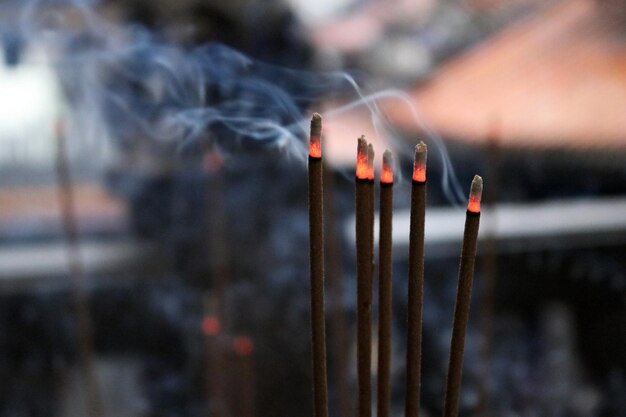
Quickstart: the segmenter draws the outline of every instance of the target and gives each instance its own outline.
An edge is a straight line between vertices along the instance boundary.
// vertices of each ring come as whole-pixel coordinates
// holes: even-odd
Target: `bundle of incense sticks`
[[[363,136],[358,139],[355,187],[356,221],[357,338],[357,371],[358,393],[357,413],[359,417],[371,417],[372,292],[374,265],[374,149]],[[409,257],[407,335],[407,369],[405,417],[418,417],[420,404],[422,317],[424,274],[424,233],[425,227],[427,146],[422,141],[416,146],[412,179]],[[323,232],[322,187],[321,117],[316,114],[312,117],[309,162],[309,194],[312,343],[313,347],[314,413],[315,417],[326,417],[328,412],[324,312]],[[385,150],[380,181],[379,278],[379,339],[377,409],[379,417],[389,417],[391,384],[392,256],[393,161],[391,152]],[[476,175],[472,183],[467,211],[460,266],[444,407],[444,417],[457,417],[458,411],[463,359],[465,333],[467,327],[480,215],[480,203],[482,192],[482,178]]]

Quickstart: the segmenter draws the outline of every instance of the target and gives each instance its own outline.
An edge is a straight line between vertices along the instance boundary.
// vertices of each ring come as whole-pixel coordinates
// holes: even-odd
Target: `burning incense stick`
[[[216,313],[219,309],[219,301],[217,296],[205,294],[203,302],[203,317],[201,325],[201,329],[205,339],[205,343],[207,364],[206,370],[207,378],[207,391],[209,403],[210,416],[222,417],[228,414],[225,410],[224,396],[222,390],[224,378],[222,370],[220,342],[219,337],[222,329],[222,325]]]
[[[459,273],[457,295],[454,313],[453,328],[444,406],[443,417],[457,417],[458,413],[463,361],[465,334],[469,317],[469,312],[478,234],[480,218],[480,207],[483,185],[482,177],[476,175],[472,182],[466,218]]]
[[[227,303],[225,295],[232,277],[231,264],[231,245],[229,239],[229,219],[226,212],[225,201],[225,191],[224,162],[221,155],[213,150],[205,155],[204,167],[208,175],[207,182],[207,196],[210,196],[210,204],[207,204],[207,224],[208,256],[211,275],[213,278],[210,292],[214,295],[215,308],[214,312],[220,319],[225,329],[229,327],[230,307]]]
[[[98,385],[95,367],[95,352],[93,330],[89,301],[89,295],[85,286],[85,274],[79,248],[78,225],[76,215],[75,202],[65,138],[61,132],[58,136],[56,167],[63,226],[63,230],[67,248],[67,254],[69,273],[72,280],[72,295],[76,319],[78,342],[78,363],[85,384],[87,397],[87,416],[92,417],[101,417],[103,413],[103,405]]]
[[[256,404],[256,375],[254,367],[254,346],[252,340],[245,336],[239,336],[234,338],[233,343],[233,347],[235,354],[238,358],[237,362],[239,380],[237,382],[240,389],[238,397],[239,403],[239,415],[242,417],[254,417],[257,415]]]
[[[205,292],[204,317],[202,323],[202,331],[205,337],[205,341],[207,356],[206,376],[210,415],[214,417],[223,417],[231,414],[224,388],[224,381],[226,376],[224,354],[222,347],[224,330],[229,328],[228,318],[230,317],[229,306],[225,295],[231,278],[228,225],[224,197],[224,180],[223,160],[218,152],[211,151],[205,155],[204,167],[208,175],[207,182],[207,195],[211,197],[211,204],[207,204],[207,231],[209,267],[213,278],[211,289]]]
[[[379,311],[378,368],[377,401],[377,417],[389,417],[390,405],[390,379],[391,357],[391,346],[392,336],[391,332],[392,314],[392,220],[393,198],[393,158],[390,151],[386,150],[383,155],[383,163],[380,181],[380,211],[379,234]]]
[[[357,362],[358,384],[358,417],[371,417],[371,314],[372,292],[372,268],[370,235],[371,223],[369,202],[370,200],[368,158],[368,146],[363,136],[358,141],[356,176],[356,227],[357,291]]]
[[[405,414],[406,417],[415,417],[419,415],[421,384],[422,317],[423,299],[424,267],[424,240],[426,193],[426,174],[427,146],[421,141],[415,148],[414,166],[412,180],[410,227],[409,260],[408,295],[407,334],[407,350]]]
[[[315,113],[311,120],[309,166],[309,219],[310,241],[310,278],[312,343],[313,349],[312,355],[314,406],[314,417],[327,417],[328,413],[327,396],[327,381],[325,327],[324,296],[323,209],[323,168],[321,148],[321,138],[322,120],[320,115]]]

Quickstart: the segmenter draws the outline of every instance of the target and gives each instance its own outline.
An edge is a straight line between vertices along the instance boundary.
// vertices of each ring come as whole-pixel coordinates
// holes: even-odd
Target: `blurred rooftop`
[[[430,122],[435,130],[447,137],[473,141],[483,141],[490,134],[497,134],[503,146],[551,148],[597,148],[626,150],[626,43],[621,15],[609,13],[611,9],[602,2],[587,0],[567,0],[516,23],[443,65],[427,83],[410,93],[424,118]],[[390,117],[408,131],[415,130],[415,124],[411,116],[401,104],[391,102],[387,109]]]

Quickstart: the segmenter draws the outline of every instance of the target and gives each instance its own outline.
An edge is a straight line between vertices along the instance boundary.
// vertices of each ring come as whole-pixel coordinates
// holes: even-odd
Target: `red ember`
[[[238,336],[233,341],[233,348],[235,352],[238,356],[248,356],[252,354],[253,350],[253,344],[250,338],[243,336]]]
[[[412,180],[418,182],[426,182],[426,172],[427,150],[427,145],[420,141],[420,143],[416,145],[415,150],[414,167]]]
[[[310,142],[310,146],[309,155],[312,157],[317,158],[321,158],[322,154],[321,149],[321,138],[318,136],[312,136]]]
[[[468,207],[468,211],[476,213],[480,213],[480,206],[481,202],[483,185],[483,181],[481,177],[476,174],[472,182],[469,200]]]
[[[367,148],[367,178],[370,180],[374,180],[374,152],[373,145],[370,143]]]
[[[318,113],[314,113],[311,120],[310,139],[310,146],[309,153],[310,157],[317,158],[321,158],[322,155],[321,146],[322,118]]]
[[[368,163],[368,152],[367,143],[363,137],[358,139],[357,161],[356,174],[357,179],[367,179],[369,174]]]
[[[394,179],[393,178],[393,157],[390,151],[386,150],[383,155],[383,160],[381,177],[380,179],[381,183],[393,183]]]
[[[208,316],[203,319],[202,324],[202,329],[203,333],[207,336],[214,336],[218,335],[221,329],[220,320],[216,317],[212,316]]]

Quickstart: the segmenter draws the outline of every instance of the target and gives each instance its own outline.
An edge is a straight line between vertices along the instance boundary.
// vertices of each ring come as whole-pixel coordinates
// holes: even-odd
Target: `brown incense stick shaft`
[[[421,384],[422,319],[424,274],[424,239],[426,196],[426,182],[417,181],[413,180],[412,184],[410,226],[409,261],[408,294],[407,337],[407,362],[406,371],[407,375],[405,407],[405,417],[415,417],[419,415]]]
[[[210,415],[213,417],[223,417],[228,414],[225,410],[224,396],[222,391],[224,379],[223,370],[223,364],[221,359],[220,338],[220,328],[222,324],[218,321],[215,329],[207,329],[204,325],[204,321],[202,326],[205,340],[207,366],[206,367],[207,387]],[[216,295],[208,293],[204,295],[203,306],[203,316],[205,321],[208,317],[217,321],[216,312],[219,311],[219,299]]]
[[[371,255],[372,245],[370,241],[370,229],[371,223],[369,202],[370,198],[369,180],[356,178],[356,208],[357,284],[357,361],[358,383],[358,417],[371,417],[371,315],[372,293],[372,262]]]
[[[323,242],[323,169],[322,158],[309,156],[309,219],[310,241],[310,278],[311,312],[312,345],[313,349],[312,355],[314,406],[314,417],[327,417],[328,413],[327,398],[327,382],[325,328],[324,295],[324,265]]]
[[[65,138],[62,134],[58,136],[56,169],[59,186],[59,195],[61,207],[64,234],[67,247],[67,252],[69,272],[72,280],[72,294],[76,318],[78,341],[78,353],[79,365],[86,388],[87,396],[87,416],[92,417],[99,417],[103,415],[103,406],[97,381],[97,377],[95,369],[95,353],[92,323],[88,295],[85,285],[85,275],[80,252],[74,195],[70,173]]]
[[[219,317],[224,329],[229,329],[230,307],[226,302],[226,293],[232,277],[231,262],[231,243],[229,239],[229,219],[227,215],[225,203],[224,169],[220,166],[210,168],[212,171],[207,183],[207,193],[210,197],[207,213],[208,220],[207,224],[208,248],[208,253],[211,276],[214,277],[211,293],[215,294],[215,313]]]
[[[393,183],[380,183],[380,212],[379,235],[379,311],[378,370],[377,399],[377,417],[389,417],[390,406],[391,356],[391,347],[392,335],[391,331],[392,317],[392,218],[393,196]]]
[[[480,213],[467,210],[465,226],[459,273],[457,296],[455,305],[452,337],[443,415],[445,417],[458,417],[461,383],[465,337],[469,316],[471,293],[474,271],[474,267],[480,218]]]
[[[254,364],[254,355],[248,355],[241,358],[241,364],[240,362],[242,377],[241,383],[242,385],[242,410],[241,417],[257,417],[256,396],[256,376]]]
[[[485,254],[482,258],[482,295],[480,301],[479,322],[482,341],[480,352],[482,364],[482,375],[479,392],[479,400],[477,409],[482,417],[489,417],[493,416],[492,407],[492,398],[490,386],[490,382],[492,371],[492,357],[493,333],[495,317],[495,289],[498,272],[497,245],[494,233],[496,222],[493,210],[498,199],[500,150],[499,142],[498,125],[492,128],[491,135],[488,139],[487,150],[487,177],[491,180],[485,195],[485,199],[491,209],[488,217],[483,219],[483,232],[486,232],[483,246]]]
[[[337,406],[338,416],[347,417],[352,411],[352,398],[349,386],[349,363],[348,359],[349,347],[343,292],[343,268],[342,263],[343,257],[341,245],[340,229],[336,211],[336,204],[334,196],[334,180],[332,170],[325,164],[324,173],[324,180],[325,248],[326,269],[325,274],[328,282],[331,302],[330,341],[332,343],[331,352],[333,367],[332,373],[335,380],[337,400]]]
[[[208,228],[207,232],[209,265],[213,282],[211,290],[205,296],[204,316],[218,317],[220,327],[225,330],[229,328],[229,307],[226,302],[226,292],[231,278],[228,227],[228,222],[224,200],[224,173],[222,167],[222,162],[214,152],[207,166],[210,173],[207,184],[207,193],[211,198],[211,203],[207,205]],[[205,341],[207,353],[207,363],[206,374],[211,417],[222,417],[230,415],[224,389],[225,366],[221,346],[223,342],[221,334],[205,335]]]

